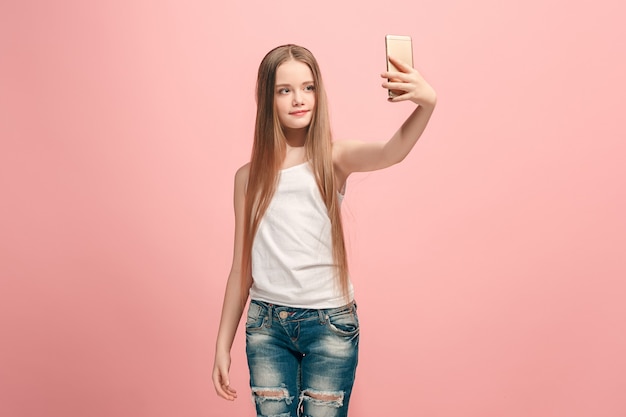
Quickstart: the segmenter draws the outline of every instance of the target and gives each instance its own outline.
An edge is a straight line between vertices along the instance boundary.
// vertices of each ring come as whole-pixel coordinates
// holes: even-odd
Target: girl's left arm
[[[391,62],[402,72],[385,72],[381,73],[382,78],[398,80],[391,82],[386,80],[381,87],[402,92],[395,97],[389,98],[390,102],[412,101],[418,106],[388,141],[377,142],[339,141],[335,142],[333,148],[333,156],[335,164],[345,179],[351,172],[361,172],[372,171],[385,168],[402,161],[409,153],[425,129],[436,105],[436,93],[417,70],[402,62],[390,57]]]

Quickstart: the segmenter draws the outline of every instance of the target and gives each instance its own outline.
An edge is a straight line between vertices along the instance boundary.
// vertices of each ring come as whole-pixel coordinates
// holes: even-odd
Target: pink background
[[[430,126],[414,151],[400,166],[350,179],[345,207],[352,268],[362,325],[361,358],[352,406],[352,416],[422,415],[432,417],[626,416],[626,260],[626,130],[623,119],[626,84],[624,9],[622,1],[504,1],[487,0],[368,2],[356,1],[308,2],[260,1],[204,2],[191,0],[76,2],[0,2],[0,415],[9,417],[138,416],[252,416],[241,330],[233,347],[232,383],[241,396],[234,404],[217,398],[210,380],[219,310],[232,252],[232,177],[249,156],[254,115],[254,84],[258,62],[271,47],[288,42],[304,44],[317,56],[325,76],[336,138],[387,139],[411,110],[411,104],[387,104],[378,74],[384,67],[384,34],[408,34],[414,37],[415,63],[439,93],[439,104]]]

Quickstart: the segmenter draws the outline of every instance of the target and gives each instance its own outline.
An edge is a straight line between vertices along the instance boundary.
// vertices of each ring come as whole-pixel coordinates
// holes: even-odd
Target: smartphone
[[[413,68],[413,61],[412,40],[410,36],[392,35],[386,35],[385,42],[386,40],[387,71],[400,71],[389,61],[388,57],[391,56],[408,64]],[[403,91],[395,90],[389,90],[388,97],[395,97],[404,93]],[[390,79],[388,80],[392,82],[398,80]]]

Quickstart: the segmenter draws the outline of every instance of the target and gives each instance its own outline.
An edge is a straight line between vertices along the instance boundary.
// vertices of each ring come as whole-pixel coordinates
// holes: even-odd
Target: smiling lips
[[[291,112],[288,114],[295,116],[302,116],[306,115],[309,111],[310,110],[299,110]]]

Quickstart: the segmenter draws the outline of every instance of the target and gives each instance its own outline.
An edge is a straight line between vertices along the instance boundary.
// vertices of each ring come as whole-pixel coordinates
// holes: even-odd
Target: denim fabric
[[[252,300],[248,312],[246,324],[246,350],[250,372],[250,383],[258,417],[346,417],[358,359],[359,326],[355,302],[342,307],[331,309],[304,309],[279,306]]]

